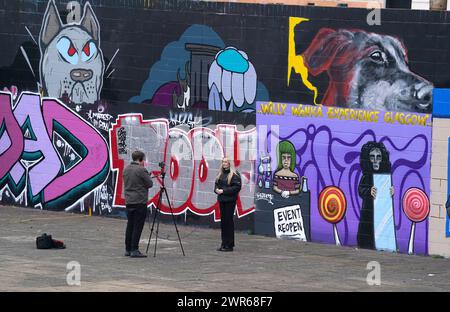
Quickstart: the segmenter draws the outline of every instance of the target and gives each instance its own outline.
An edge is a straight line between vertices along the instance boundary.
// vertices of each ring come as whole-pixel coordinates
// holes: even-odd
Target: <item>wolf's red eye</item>
[[[83,52],[87,55],[85,56],[90,56],[90,46],[89,42],[87,43],[86,43],[83,49]]]
[[[73,56],[76,52],[76,50],[73,46],[72,44],[71,44],[68,50],[68,52],[69,56]]]

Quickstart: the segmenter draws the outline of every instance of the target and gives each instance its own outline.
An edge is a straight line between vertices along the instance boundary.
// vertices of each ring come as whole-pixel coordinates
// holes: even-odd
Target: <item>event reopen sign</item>
[[[274,210],[275,231],[277,238],[286,239],[292,239],[304,241],[307,241],[304,228],[303,219],[300,207],[300,205],[293,205],[289,206],[280,208]]]

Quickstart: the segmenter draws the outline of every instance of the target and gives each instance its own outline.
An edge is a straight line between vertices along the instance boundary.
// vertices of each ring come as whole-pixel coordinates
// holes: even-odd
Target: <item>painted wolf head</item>
[[[103,82],[104,66],[103,56],[100,47],[100,26],[88,1],[85,5],[83,15],[79,22],[63,25],[55,4],[54,0],[50,0],[45,13],[39,39],[39,44],[41,56],[40,61],[40,75],[41,83],[47,95],[51,97],[61,98],[65,93],[73,103],[78,104],[86,103],[91,105],[99,98]]]

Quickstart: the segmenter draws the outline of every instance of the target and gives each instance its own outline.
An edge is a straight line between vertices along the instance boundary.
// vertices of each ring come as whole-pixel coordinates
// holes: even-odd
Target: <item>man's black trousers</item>
[[[139,249],[139,243],[142,231],[145,223],[147,212],[147,208],[146,204],[134,204],[130,205],[126,205],[126,209],[128,221],[127,223],[125,243],[126,245],[126,251],[135,251]]]

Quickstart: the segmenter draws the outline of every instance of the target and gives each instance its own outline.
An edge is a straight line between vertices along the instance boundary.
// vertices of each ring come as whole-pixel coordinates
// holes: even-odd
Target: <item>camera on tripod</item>
[[[164,178],[165,174],[165,163],[163,162],[159,162],[158,165],[160,167],[161,171],[161,177]]]

